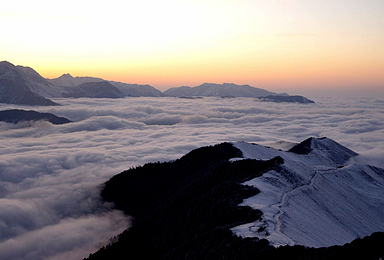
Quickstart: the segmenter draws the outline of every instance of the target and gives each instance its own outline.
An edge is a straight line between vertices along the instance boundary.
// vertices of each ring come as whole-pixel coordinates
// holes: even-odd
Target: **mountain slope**
[[[200,254],[209,254],[208,240],[220,240],[224,237],[231,237],[231,233],[228,228],[237,224],[257,219],[262,215],[260,211],[237,206],[243,199],[258,193],[257,189],[244,187],[236,182],[230,181],[234,178],[239,181],[248,179],[247,175],[254,176],[273,166],[274,162],[261,162],[251,161],[232,164],[228,162],[229,158],[241,156],[240,151],[227,143],[193,151],[175,162],[148,164],[122,173],[112,178],[107,184],[102,194],[107,201],[113,201],[119,209],[134,217],[134,226],[119,237],[119,242],[95,255],[90,259],[181,259],[180,256],[184,255],[191,259],[198,259]],[[267,245],[267,241],[258,241],[258,239],[252,239],[256,243]],[[244,174],[234,174],[240,171]]]
[[[41,83],[40,78],[29,69],[17,67],[10,63],[3,60],[0,64],[0,103],[16,104],[23,105],[37,105],[46,106],[57,105],[56,103],[35,92],[39,85],[44,85],[45,82]]]
[[[34,93],[39,95],[45,98],[58,98],[62,97],[62,93],[65,93],[69,91],[64,87],[60,86],[56,86],[53,84],[48,80],[44,78],[33,69],[29,67],[17,66],[15,66],[23,72],[27,79],[30,83],[29,85],[29,89]]]
[[[384,255],[381,243],[384,237],[384,233],[378,233],[363,239],[357,239],[351,244],[326,248],[307,248],[297,245],[276,248],[268,244],[268,238],[275,246],[277,241],[281,244],[290,244],[290,238],[284,241],[274,239],[281,237],[285,238],[291,234],[273,233],[272,224],[266,226],[275,219],[269,217],[276,208],[262,204],[240,205],[257,196],[265,197],[265,191],[272,191],[266,195],[282,198],[281,193],[285,192],[288,185],[297,187],[311,184],[312,176],[319,170],[323,175],[328,168],[333,171],[344,170],[353,175],[346,164],[356,153],[327,138],[321,139],[311,138],[298,146],[298,151],[305,147],[306,153],[285,152],[247,143],[230,144],[226,143],[197,149],[173,162],[147,164],[124,172],[114,177],[106,183],[102,196],[108,201],[115,203],[117,208],[134,217],[133,226],[114,239],[114,243],[91,255],[89,259],[340,259],[348,256],[348,259],[375,259]],[[238,232],[239,227],[244,227],[248,223],[263,223],[255,229],[257,235],[241,238],[230,231]],[[371,169],[376,173],[376,182],[364,182],[363,185],[379,187],[384,175],[384,170],[367,166],[355,166],[364,171]],[[380,207],[383,200],[375,196],[368,205],[377,204],[375,216],[372,209],[364,220],[368,220],[371,213],[374,222],[380,214]],[[304,218],[299,210],[295,216],[306,225],[316,225],[316,218]],[[266,184],[259,187],[251,182],[259,178],[276,188],[265,190]],[[346,197],[340,196],[341,204],[353,202]],[[313,228],[309,232],[314,232],[311,237],[318,237]],[[278,177],[268,175],[272,173],[278,173]],[[297,208],[293,204],[292,211],[296,212]],[[379,225],[375,231],[383,230]],[[320,197],[326,195],[320,191]],[[326,190],[326,183],[322,183]],[[364,174],[358,175],[367,178]],[[249,185],[240,184],[249,182]]]

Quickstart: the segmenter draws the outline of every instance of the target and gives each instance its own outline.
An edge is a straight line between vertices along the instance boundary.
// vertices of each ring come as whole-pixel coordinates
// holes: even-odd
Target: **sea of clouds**
[[[53,125],[47,122],[23,122],[16,125],[0,122],[0,259],[63,259],[67,260],[81,259],[108,243],[110,239],[129,227],[131,220],[118,211],[111,209],[111,205],[102,202],[99,195],[103,183],[113,176],[128,168],[149,162],[174,160],[196,148],[217,143],[242,141],[269,144],[279,141],[299,142],[309,137],[328,137],[361,154],[355,161],[384,167],[384,98],[312,98],[317,104],[272,103],[260,102],[250,98],[209,98],[197,99],[163,98],[85,99],[54,99],[63,106],[53,107],[26,107],[1,104],[0,110],[15,108],[30,109],[66,117],[75,122],[63,125]]]

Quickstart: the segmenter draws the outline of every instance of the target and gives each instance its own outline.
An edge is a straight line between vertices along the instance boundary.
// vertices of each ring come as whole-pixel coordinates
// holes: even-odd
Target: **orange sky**
[[[287,0],[256,1],[246,0],[208,1],[184,1],[168,0],[160,2],[151,0],[136,2],[71,0],[60,6],[52,1],[15,1],[6,4],[0,11],[0,23],[5,25],[0,36],[0,58],[16,65],[30,66],[46,78],[54,78],[66,73],[76,76],[91,76],[130,83],[149,84],[161,90],[182,85],[194,86],[206,82],[248,84],[270,90],[283,92],[318,91],[336,88],[340,90],[359,89],[384,90],[384,2],[380,0],[374,1],[341,0],[336,2],[328,0],[320,1],[311,0],[303,1]]]

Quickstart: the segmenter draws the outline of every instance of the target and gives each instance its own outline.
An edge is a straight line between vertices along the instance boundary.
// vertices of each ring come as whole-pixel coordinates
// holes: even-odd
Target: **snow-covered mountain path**
[[[299,149],[309,150],[304,153],[287,152],[253,144],[241,143],[233,144],[242,151],[244,158],[266,160],[279,156],[283,158],[284,162],[279,169],[269,171],[262,176],[246,182],[243,184],[257,187],[261,192],[255,196],[244,200],[241,205],[250,206],[263,212],[263,216],[260,220],[233,228],[232,231],[243,237],[253,237],[266,238],[275,246],[299,244],[314,247],[320,247],[348,243],[357,237],[369,235],[374,232],[384,230],[384,170],[364,165],[358,165],[349,160],[357,154],[329,139],[312,139]]]
[[[293,240],[284,234],[281,229],[282,224],[281,217],[285,212],[283,211],[283,207],[288,205],[289,198],[293,195],[299,191],[307,188],[311,189],[311,187],[314,187],[315,180],[321,173],[325,171],[333,170],[336,168],[331,168],[329,169],[319,170],[315,172],[315,173],[311,178],[308,184],[304,184],[296,187],[288,191],[282,193],[281,201],[275,204],[270,205],[270,207],[275,208],[279,212],[273,217],[275,224],[274,223],[275,228],[275,232],[282,236],[286,237],[288,242],[287,244],[291,246],[292,246],[297,243]]]

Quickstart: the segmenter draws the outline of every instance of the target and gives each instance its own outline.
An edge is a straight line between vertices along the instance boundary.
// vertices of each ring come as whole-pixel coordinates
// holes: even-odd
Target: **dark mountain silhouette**
[[[59,117],[50,113],[43,113],[37,112],[32,110],[28,111],[16,109],[11,109],[13,110],[6,110],[0,111],[0,121],[17,124],[16,123],[23,121],[37,121],[42,120],[51,122],[53,124],[57,124],[55,125],[68,123],[72,122],[68,119],[63,117]]]

